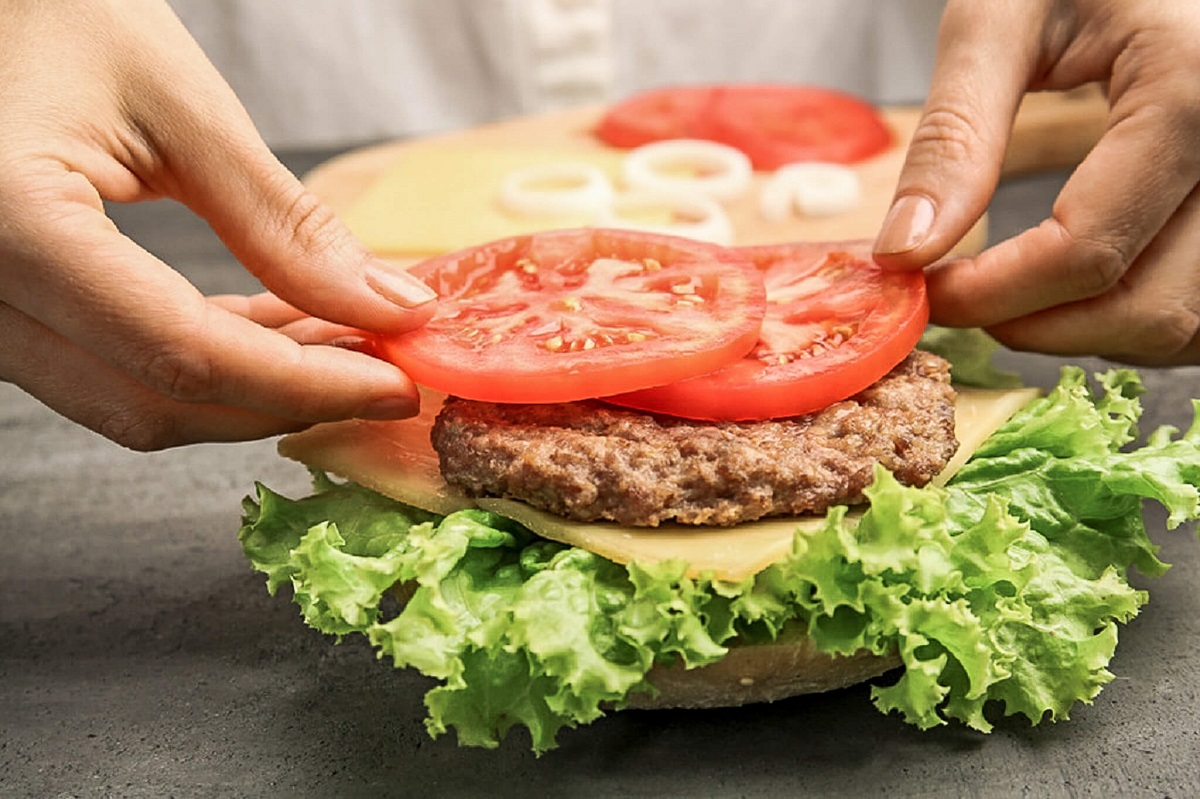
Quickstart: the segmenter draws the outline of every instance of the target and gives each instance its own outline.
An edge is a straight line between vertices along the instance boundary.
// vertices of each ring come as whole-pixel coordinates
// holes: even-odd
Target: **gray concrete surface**
[[[1182,797],[1200,794],[1200,546],[1191,528],[1166,534],[1159,512],[1148,517],[1173,571],[1144,584],[1153,601],[1122,633],[1113,682],[1092,706],[1078,707],[1069,722],[1033,728],[1012,720],[983,736],[954,726],[922,733],[873,710],[864,687],[760,707],[704,712],[626,712],[562,736],[562,748],[537,760],[519,737],[500,751],[461,750],[448,738],[431,741],[422,727],[424,680],[382,664],[357,640],[337,646],[305,627],[287,598],[270,598],[241,555],[235,536],[242,498],[259,479],[284,492],[301,493],[308,484],[303,470],[274,456],[273,442],[204,446],[148,455],[126,452],[60,419],[8,384],[0,388],[0,797],[442,796],[595,796]],[[168,203],[114,209],[119,225],[211,293],[254,288],[202,224]],[[1061,175],[1011,182],[994,207],[993,235],[1001,236],[1043,215]],[[1187,398],[1200,395],[1200,371],[1149,372],[1148,424],[1188,421]],[[1058,370],[1054,358],[1009,357],[1033,383],[1049,384]],[[301,173],[320,156],[299,153],[289,160]]]

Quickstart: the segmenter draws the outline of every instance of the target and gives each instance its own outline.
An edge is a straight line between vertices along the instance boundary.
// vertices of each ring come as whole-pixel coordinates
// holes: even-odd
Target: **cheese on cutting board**
[[[523,214],[506,209],[500,196],[506,179],[525,170],[557,164],[593,166],[607,177],[620,197],[630,190],[622,176],[622,165],[629,152],[564,135],[556,143],[534,138],[526,145],[506,139],[491,141],[482,129],[473,135],[413,141],[391,150],[388,162],[361,192],[339,209],[339,217],[372,252],[396,259],[422,258],[460,250],[494,240],[546,230],[604,224],[585,213]],[[741,246],[796,241],[829,241],[863,239],[875,236],[889,205],[900,165],[898,148],[853,168],[863,189],[857,203],[839,213],[817,216],[793,215],[784,219],[769,219],[761,213],[759,195],[770,175],[755,172],[746,191],[720,203],[735,232],[732,244]],[[986,223],[981,219],[955,248],[958,253],[978,253],[986,238]],[[643,215],[648,224],[661,225],[671,221],[667,205]]]
[[[411,144],[399,153],[387,169],[340,215],[349,228],[372,251],[386,255],[424,256],[460,250],[489,241],[548,229],[581,227],[595,223],[587,214],[525,215],[507,211],[500,201],[500,188],[510,175],[538,166],[585,163],[597,167],[614,185],[618,178],[623,152],[596,147],[470,143],[432,139]]]
[[[499,499],[471,499],[447,485],[440,475],[437,456],[428,437],[443,397],[425,392],[420,415],[414,419],[384,422],[357,420],[323,424],[280,440],[280,454],[349,480],[406,503],[440,514],[477,506],[516,520],[544,538],[587,549],[619,563],[685,559],[693,575],[711,570],[718,578],[738,581],[758,572],[788,553],[797,530],[822,524],[823,517],[776,517],[725,528],[666,525],[656,528],[635,528],[605,522],[583,523],[569,521],[516,501]],[[951,477],[992,432],[1038,395],[1037,389],[987,390],[959,388],[956,404],[956,434],[960,443],[958,452],[935,482],[941,485]]]

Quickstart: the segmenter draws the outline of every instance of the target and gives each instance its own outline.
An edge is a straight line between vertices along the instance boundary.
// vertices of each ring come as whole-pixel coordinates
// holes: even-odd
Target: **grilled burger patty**
[[[470,495],[511,498],[576,521],[612,520],[630,526],[656,526],[667,520],[699,525],[731,525],[773,515],[821,512],[833,505],[859,502],[878,462],[904,483],[923,486],[943,468],[958,447],[954,432],[954,396],[946,360],[917,350],[871,388],[814,414],[756,423],[704,422],[648,414],[593,401],[540,405],[510,405],[449,398],[433,426],[432,439],[445,480]]]

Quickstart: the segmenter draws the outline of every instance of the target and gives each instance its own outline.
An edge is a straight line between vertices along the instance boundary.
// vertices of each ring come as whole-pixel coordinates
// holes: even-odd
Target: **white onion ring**
[[[714,199],[700,195],[687,195],[675,192],[640,190],[617,195],[613,203],[600,214],[597,223],[600,227],[629,229],[680,236],[730,247],[734,239],[733,225],[723,207]],[[663,224],[645,223],[629,218],[628,213],[643,210],[652,210],[660,208],[669,211],[673,217],[682,217],[682,221]]]
[[[759,196],[759,210],[763,218],[772,223],[782,223],[790,219],[794,211],[794,202],[796,194],[795,175],[785,166],[772,173],[762,185]]]
[[[633,149],[625,158],[622,165],[622,177],[630,188],[657,191],[699,193],[717,200],[730,200],[748,190],[753,171],[749,158],[742,152],[733,147],[715,142],[692,139],[672,139],[652,143]],[[667,174],[667,169],[692,167],[700,174],[685,177]]]
[[[861,201],[860,181],[856,171],[841,164],[818,162],[805,162],[786,165],[776,170],[765,182],[760,193],[760,212],[766,220],[777,223],[785,221],[795,211],[807,216],[830,216],[846,212],[858,206]]]
[[[531,216],[585,214],[590,219],[612,204],[615,194],[612,184],[600,169],[584,162],[560,162],[537,165],[517,170],[506,176],[500,188],[499,198],[503,207],[514,213]],[[534,188],[539,183],[559,183],[568,184],[563,188]]]

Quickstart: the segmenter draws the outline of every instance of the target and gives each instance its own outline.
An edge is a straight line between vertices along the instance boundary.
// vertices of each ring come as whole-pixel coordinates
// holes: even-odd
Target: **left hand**
[[[0,0],[0,380],[9,380],[60,414],[128,448],[150,450],[191,443],[267,437],[322,421],[352,418],[404,418],[418,411],[418,389],[399,368],[355,349],[371,333],[395,333],[418,327],[434,312],[434,293],[416,278],[375,257],[272,155],[240,103],[163,0]],[[132,202],[156,197],[174,198],[204,218],[242,264],[275,295],[206,298],[179,273],[124,235],[107,216],[105,202]]]

